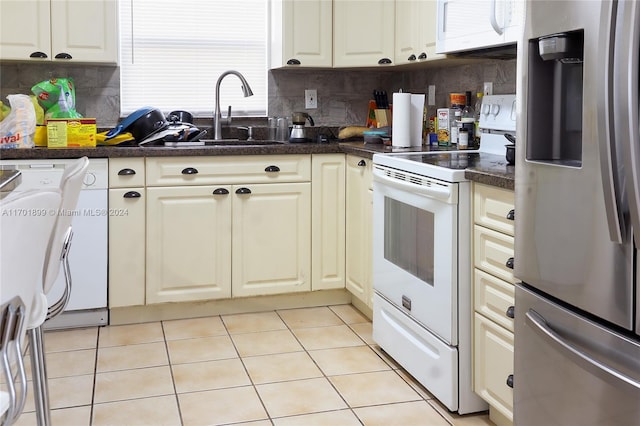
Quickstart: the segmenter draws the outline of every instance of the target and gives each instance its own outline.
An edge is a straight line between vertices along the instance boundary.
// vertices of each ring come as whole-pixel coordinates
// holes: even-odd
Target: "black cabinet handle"
[[[287,60],[287,65],[300,65],[301,63],[300,61],[294,58]]]
[[[265,168],[265,172],[279,172],[280,170],[279,166],[271,165]]]
[[[512,257],[510,257],[507,261],[505,265],[507,268],[512,269],[514,268],[514,258]]]
[[[55,59],[63,59],[68,60],[72,59],[72,56],[70,54],[62,52],[63,53],[57,53],[59,54],[55,55]]]
[[[513,374],[510,374],[507,378],[506,383],[510,388],[513,388]]]
[[[37,51],[30,54],[30,58],[46,58],[49,56],[43,52]]]
[[[188,168],[183,169],[181,173],[186,175],[197,174],[198,172],[198,170],[194,168],[190,167],[186,167]]]
[[[237,194],[251,194],[251,190],[249,188],[243,187],[238,189],[234,192]]]
[[[357,164],[357,166],[363,167],[366,166],[366,162],[364,160],[360,160]]]
[[[213,195],[224,195],[229,194],[229,191],[225,188],[218,188],[213,191]]]
[[[512,208],[506,216],[506,219],[511,220],[515,220],[515,210],[513,209]]]
[[[386,64],[390,64],[393,62],[388,58],[383,58],[378,61],[378,64],[382,65]]]
[[[513,306],[509,306],[509,307],[506,311],[506,316],[512,319],[515,317],[515,307]]]
[[[118,173],[118,175],[123,176],[131,175],[135,175],[136,173],[133,169],[127,168],[123,169],[121,169]]]
[[[123,198],[140,198],[141,196],[141,194],[139,192],[135,191],[127,191],[123,196]]]
[[[412,54],[408,57],[408,61],[415,61],[417,59],[415,55],[416,54]]]
[[[427,54],[424,52],[422,52],[418,57],[419,60],[427,59]]]

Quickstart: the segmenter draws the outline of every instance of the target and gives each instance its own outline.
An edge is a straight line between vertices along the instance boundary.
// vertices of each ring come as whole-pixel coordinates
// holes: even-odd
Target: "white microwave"
[[[441,54],[465,52],[516,44],[522,32],[524,16],[524,0],[437,0],[437,29],[436,52]]]

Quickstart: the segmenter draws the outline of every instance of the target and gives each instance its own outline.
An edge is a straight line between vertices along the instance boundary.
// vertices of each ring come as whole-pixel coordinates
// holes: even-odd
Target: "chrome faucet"
[[[233,70],[229,70],[220,75],[217,81],[215,89],[215,109],[213,118],[214,136],[214,140],[222,140],[222,127],[221,122],[222,118],[220,108],[220,84],[224,77],[230,74],[234,74],[241,80],[242,84],[241,87],[245,98],[254,95],[248,83],[244,77],[240,72]],[[230,105],[227,119],[230,121],[231,117],[231,107]]]

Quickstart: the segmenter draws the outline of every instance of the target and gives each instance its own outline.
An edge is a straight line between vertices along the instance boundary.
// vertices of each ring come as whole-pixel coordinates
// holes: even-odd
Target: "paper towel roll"
[[[411,146],[413,147],[422,145],[422,138],[423,118],[424,110],[425,94],[411,94],[411,141]]]
[[[392,146],[399,147],[411,147],[411,93],[393,93],[393,107],[392,130]]]

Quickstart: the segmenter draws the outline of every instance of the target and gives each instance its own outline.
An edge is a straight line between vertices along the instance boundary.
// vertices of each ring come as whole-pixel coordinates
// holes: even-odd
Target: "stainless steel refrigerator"
[[[516,425],[640,425],[640,300],[638,247],[640,243],[640,156],[639,98],[640,3],[633,0],[603,1],[591,0],[549,1],[527,0],[523,37],[518,46],[518,118],[515,194],[516,198],[515,275],[522,283],[516,286],[515,312],[514,420]]]

